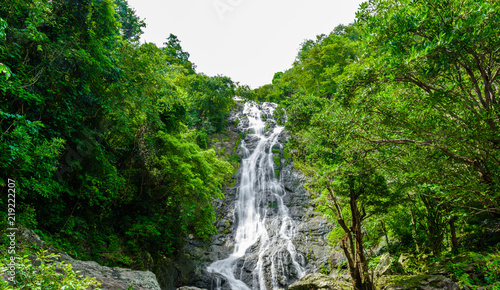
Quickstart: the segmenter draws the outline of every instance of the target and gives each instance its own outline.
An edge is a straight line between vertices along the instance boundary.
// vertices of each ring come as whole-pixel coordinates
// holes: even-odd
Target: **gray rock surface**
[[[57,252],[60,256],[60,260],[72,265],[74,271],[85,277],[87,276],[95,278],[101,283],[100,289],[107,290],[115,290],[128,289],[132,285],[134,290],[143,290],[150,289],[159,290],[160,288],[155,274],[149,271],[138,271],[117,267],[113,268],[99,265],[97,262],[91,261],[82,261],[73,259],[67,254],[56,249],[50,249],[51,252]],[[17,235],[23,244],[36,245],[42,248],[46,246],[45,242],[41,240],[39,236],[31,230],[24,228],[20,228]]]
[[[289,286],[289,290],[314,290],[318,289],[327,290],[340,290],[342,289],[335,279],[329,276],[323,274],[317,273],[312,274],[308,274],[298,281],[297,281]]]
[[[321,214],[314,211],[314,206],[310,199],[310,195],[303,187],[306,177],[293,167],[293,160],[285,160],[283,152],[286,147],[286,142],[290,137],[290,133],[283,130],[278,139],[280,143],[265,150],[272,151],[274,156],[279,158],[275,168],[279,173],[279,177],[285,188],[284,204],[288,207],[290,215],[295,222],[297,234],[293,240],[294,245],[303,258],[300,262],[308,274],[317,272],[323,267],[327,267],[332,260],[332,253],[325,237],[331,230],[331,226],[323,219]],[[195,239],[189,240],[183,252],[187,254],[181,259],[191,259],[194,267],[182,269],[177,266],[178,261],[173,261],[171,268],[157,275],[171,274],[173,278],[172,286],[165,286],[166,289],[176,289],[172,287],[191,286],[201,288],[212,289],[216,282],[216,278],[220,280],[222,289],[226,288],[224,279],[206,271],[206,267],[215,261],[225,259],[234,251],[234,234],[239,220],[235,210],[240,179],[240,172],[234,175],[235,183],[225,189],[225,199],[215,201],[216,214],[218,219],[215,225],[219,234],[212,237],[211,241],[202,242]],[[216,144],[217,150],[227,152],[232,151],[240,156],[244,155],[240,147],[235,148],[231,146],[239,140],[240,136],[244,137],[245,145],[251,153],[260,141],[258,137],[248,135],[245,129],[249,120],[242,116],[242,105],[236,110],[230,113],[229,120],[230,125],[228,129],[231,133],[227,135],[225,143],[220,147]],[[255,282],[256,277],[253,272],[258,256],[255,248],[250,247],[243,259],[237,261],[240,270],[237,274],[248,286]],[[281,283],[291,283],[298,279],[292,267],[285,253],[278,253],[285,262],[283,270],[276,274]],[[272,207],[275,196],[269,195],[262,202],[271,205],[267,209],[266,216],[271,221],[277,214],[276,210]],[[276,122],[267,116],[268,129],[276,126]],[[271,255],[264,254],[265,263],[271,263]],[[266,283],[271,288],[271,277],[266,277]],[[344,254],[340,253],[337,258],[341,261]],[[269,233],[277,229],[268,228]],[[275,249],[269,249],[270,254]],[[223,150],[222,146],[229,146]]]
[[[133,290],[160,289],[158,282],[155,274],[149,271],[136,271],[128,269],[115,267],[113,268],[102,266],[93,261],[85,261],[75,260],[67,256],[65,257],[61,256],[62,260],[72,265],[74,270],[79,272],[80,275],[93,277],[101,283],[100,289],[107,290],[128,289],[133,284]]]
[[[416,275],[412,276],[382,276],[376,281],[377,289],[386,290],[444,290],[459,290],[461,289],[458,284],[454,282],[450,279],[441,275]]]
[[[400,274],[404,273],[404,270],[402,266],[398,263],[392,263],[392,259],[389,253],[384,253],[381,257],[379,262],[374,271],[375,275],[375,276]]]

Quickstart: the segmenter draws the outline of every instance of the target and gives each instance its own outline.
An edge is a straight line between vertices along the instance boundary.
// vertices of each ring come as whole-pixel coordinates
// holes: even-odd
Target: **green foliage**
[[[165,47],[163,49],[167,57],[167,63],[172,65],[176,64],[181,65],[188,70],[189,73],[194,73],[194,66],[189,60],[190,54],[182,49],[180,44],[180,40],[174,34],[170,34],[167,40],[168,41],[164,43]]]
[[[120,30],[122,35],[125,40],[129,40],[133,42],[138,42],[140,37],[143,33],[141,29],[146,26],[145,22],[139,19],[139,17],[135,14],[135,10],[129,7],[127,1],[123,0],[115,0],[116,8],[117,15],[116,16],[121,25]]]
[[[227,118],[228,114],[234,103],[233,98],[235,95],[235,85],[228,77],[220,76],[211,77],[201,74],[193,74],[185,77],[180,80],[180,84],[187,88],[187,92],[189,96],[189,101],[191,105],[189,109],[190,119],[190,124],[196,128],[205,131],[209,135],[220,132],[228,125]]]
[[[475,288],[479,286],[491,286],[496,287],[500,286],[500,260],[498,254],[490,254],[484,255],[477,253],[469,253],[466,259],[455,259],[452,257],[450,261],[445,267],[452,273],[452,278],[458,280],[460,285],[466,285]]]
[[[241,161],[241,157],[240,156],[235,154],[231,154],[230,156],[229,154],[228,160],[231,164],[236,165],[238,165],[238,168]]]
[[[65,289],[86,289],[89,287],[95,287],[100,286],[99,282],[93,278],[89,277],[84,277],[75,272],[70,264],[63,262],[58,262],[58,255],[54,254],[50,254],[46,251],[41,250],[37,255],[34,261],[29,259],[28,256],[21,257],[16,257],[16,285],[11,284],[0,278],[0,286],[4,289],[32,289],[36,290]],[[9,264],[11,261],[6,257],[0,261],[0,268],[2,273],[9,272]]]
[[[0,157],[1,192],[6,194],[5,177],[16,180],[18,224],[34,228],[49,242],[81,258],[93,259],[106,264],[140,268],[145,266],[139,257],[146,252],[157,258],[178,252],[189,233],[206,240],[215,230],[213,223],[215,216],[211,200],[222,197],[221,190],[234,169],[229,163],[218,158],[214,150],[207,150],[208,135],[221,130],[227,125],[227,115],[233,104],[235,85],[229,78],[221,76],[211,77],[196,73],[187,53],[183,50],[177,37],[171,34],[162,49],[151,43],[138,44],[144,24],[124,0],[82,1],[9,1],[0,6]],[[5,212],[6,203],[0,203],[0,209]]]
[[[265,127],[264,131],[265,133],[268,132],[270,125],[269,121],[268,123],[267,121]]]
[[[273,156],[273,160],[276,165],[280,168],[281,168],[281,157],[279,156]]]
[[[371,258],[368,263],[368,267],[370,270],[374,270],[379,263],[380,261],[381,256],[376,256],[378,257]]]
[[[329,236],[331,243],[346,248],[351,234],[354,240],[363,242],[350,249],[366,246],[376,249],[383,240],[392,254],[399,251],[418,251],[422,256],[431,253],[436,259],[449,251],[456,253],[460,249],[484,249],[498,244],[497,236],[500,192],[499,134],[500,122],[498,102],[500,61],[498,47],[499,2],[492,1],[393,1],[377,0],[362,4],[354,24],[335,28],[331,33],[303,43],[291,69],[276,73],[272,83],[253,91],[253,98],[262,101],[272,100],[281,103],[274,115],[278,121],[288,119],[286,128],[292,132],[292,138],[283,152],[284,159],[294,158],[294,163],[311,181],[307,186],[318,200],[317,207],[336,226]],[[497,277],[492,270],[475,270],[484,274],[471,278],[468,272],[457,273],[454,278],[470,285],[496,285],[494,278],[487,281],[481,277]],[[375,267],[374,261],[368,260],[368,267]],[[365,263],[359,254],[359,265]]]
[[[286,146],[283,150],[283,157],[285,160],[285,164],[287,164],[291,162],[292,160],[292,156],[290,150],[288,146]]]
[[[286,128],[292,132],[292,138],[282,154],[287,160],[292,150],[295,165],[314,180],[309,186],[319,200],[318,207],[332,222],[337,222],[335,202],[342,207],[341,213],[349,228],[349,220],[354,218],[347,209],[356,201],[367,237],[363,238],[365,245],[375,247],[388,236],[392,251],[406,250],[433,253],[437,256],[449,249],[456,252],[457,247],[483,249],[499,243],[493,233],[497,227],[500,172],[498,137],[499,120],[498,95],[500,63],[498,45],[499,3],[490,1],[388,1],[380,0],[362,4],[354,24],[335,28],[333,32],[304,42],[291,69],[276,73],[273,83],[253,91],[259,99],[273,98],[281,102],[275,117],[284,118],[284,108],[288,119]],[[337,227],[330,235],[333,244],[342,241],[344,232]],[[281,90],[276,97],[272,93]]]
[[[321,264],[320,265],[319,273],[326,275],[330,274],[331,270],[329,262],[327,266],[323,265],[325,264],[323,263]]]

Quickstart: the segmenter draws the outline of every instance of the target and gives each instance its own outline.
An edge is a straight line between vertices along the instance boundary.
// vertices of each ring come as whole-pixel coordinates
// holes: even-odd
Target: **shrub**
[[[27,255],[21,258],[16,256],[16,280],[14,285],[4,280],[0,279],[0,288],[5,290],[14,289],[49,290],[57,290],[86,289],[91,286],[100,286],[100,283],[94,278],[88,277],[84,277],[75,272],[70,264],[63,262],[57,262],[59,255],[53,254],[48,254],[46,250],[41,250],[37,255],[35,261],[30,260]],[[8,273],[8,265],[9,259],[5,257],[0,260],[0,271]],[[35,264],[39,264],[37,267]]]

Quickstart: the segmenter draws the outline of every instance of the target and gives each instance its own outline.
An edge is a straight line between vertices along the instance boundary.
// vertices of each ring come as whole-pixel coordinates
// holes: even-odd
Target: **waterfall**
[[[275,124],[270,118],[277,105],[273,103],[266,103],[259,105],[253,102],[246,102],[244,107],[243,114],[246,118],[245,122],[240,122],[241,129],[248,134],[241,143],[241,149],[244,155],[240,167],[240,180],[237,192],[236,212],[237,224],[235,235],[235,244],[233,253],[225,259],[217,261],[208,266],[207,271],[220,274],[227,283],[225,288],[238,289],[279,289],[286,288],[291,282],[302,277],[305,271],[303,267],[305,263],[304,257],[296,251],[291,239],[296,235],[295,224],[289,213],[288,209],[283,202],[283,197],[287,194],[281,181],[273,158],[278,150],[282,151],[283,146],[278,139],[284,128]],[[216,289],[222,289],[221,282],[218,281]]]

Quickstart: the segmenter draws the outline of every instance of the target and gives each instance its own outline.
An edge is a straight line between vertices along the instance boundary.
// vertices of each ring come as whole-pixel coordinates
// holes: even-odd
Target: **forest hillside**
[[[349,274],[355,289],[374,289],[373,271],[384,252],[390,253],[393,265],[406,256],[405,273],[416,274],[440,262],[449,277],[463,287],[497,289],[500,285],[500,1],[490,0],[367,1],[361,5],[352,24],[335,27],[331,32],[303,42],[291,69],[275,73],[272,83],[253,90],[222,75],[208,76],[198,71],[176,36],[167,32],[163,46],[139,42],[145,24],[125,0],[32,0],[20,1],[0,0],[0,224],[2,265],[9,263],[10,228],[29,227],[49,244],[80,260],[93,260],[103,265],[154,271],[182,253],[187,237],[208,241],[216,233],[214,200],[224,198],[223,190],[240,164],[239,156],[218,154],[210,141],[227,131],[229,112],[235,107],[235,95],[251,101],[279,103],[272,116],[291,134],[285,153],[307,178],[306,188],[313,196],[317,208],[334,227],[328,238],[331,247],[343,250],[346,260],[337,270],[326,264],[321,271],[328,274],[339,270]],[[72,283],[93,283],[76,277]],[[19,257],[29,251],[19,248]]]

